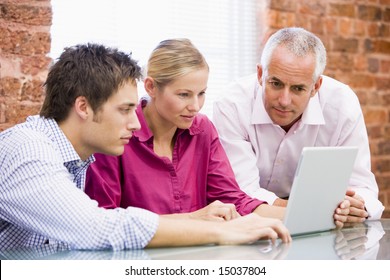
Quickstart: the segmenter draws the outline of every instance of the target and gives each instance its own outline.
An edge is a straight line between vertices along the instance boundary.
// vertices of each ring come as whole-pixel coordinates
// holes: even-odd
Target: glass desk
[[[80,259],[97,260],[115,260],[138,259],[165,260],[267,260],[275,259],[316,260],[349,259],[367,259],[390,260],[390,219],[383,219],[376,221],[369,221],[338,230],[294,237],[292,243],[286,244],[279,242],[272,244],[267,241],[260,241],[250,245],[230,246],[203,246],[168,248],[161,248],[138,250],[112,251],[71,251],[51,245],[47,245],[39,247],[13,249],[0,251],[0,259],[7,260],[32,259],[46,260],[50,259],[65,260],[76,260]]]

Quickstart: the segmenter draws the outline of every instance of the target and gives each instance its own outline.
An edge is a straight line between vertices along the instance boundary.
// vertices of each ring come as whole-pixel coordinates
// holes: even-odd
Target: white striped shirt
[[[15,126],[0,133],[0,249],[47,244],[60,244],[71,249],[137,249],[145,247],[156,232],[158,224],[158,215],[143,209],[131,207],[125,209],[119,208],[110,210],[99,208],[97,202],[91,199],[83,192],[86,169],[93,160],[93,156],[83,162],[78,155],[69,141],[54,120],[34,116],[28,118],[26,122]]]

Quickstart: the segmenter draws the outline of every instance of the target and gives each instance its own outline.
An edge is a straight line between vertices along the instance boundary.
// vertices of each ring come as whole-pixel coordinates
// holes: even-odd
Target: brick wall
[[[350,85],[357,94],[363,109],[368,131],[372,158],[372,167],[377,179],[380,191],[378,196],[386,208],[383,217],[390,217],[390,0],[298,0],[294,1],[284,0],[258,0],[261,5],[259,5],[258,20],[260,39],[259,46],[263,43],[270,33],[279,28],[290,26],[299,26],[311,31],[322,39],[328,51],[328,64],[325,74],[334,77],[339,80]]]
[[[25,120],[26,116],[38,113],[43,100],[43,92],[42,85],[46,77],[51,60],[47,55],[50,50],[50,29],[52,18],[52,14],[50,0],[39,0],[35,1],[19,0],[0,0],[0,131]]]

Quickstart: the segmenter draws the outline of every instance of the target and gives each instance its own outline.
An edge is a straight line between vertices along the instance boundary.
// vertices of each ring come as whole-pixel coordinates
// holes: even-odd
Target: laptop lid
[[[289,230],[291,235],[296,235],[329,230],[335,228],[333,216],[335,210],[339,204],[344,198],[353,168],[355,159],[358,151],[358,147],[305,147],[302,151],[301,156],[295,174],[284,219],[284,223]]]

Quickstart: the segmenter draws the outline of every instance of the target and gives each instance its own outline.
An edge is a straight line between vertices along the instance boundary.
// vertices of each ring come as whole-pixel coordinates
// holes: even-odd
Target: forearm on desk
[[[264,203],[260,205],[259,205],[253,212],[263,217],[277,218],[278,219],[283,220],[285,212],[285,207],[274,206]]]

